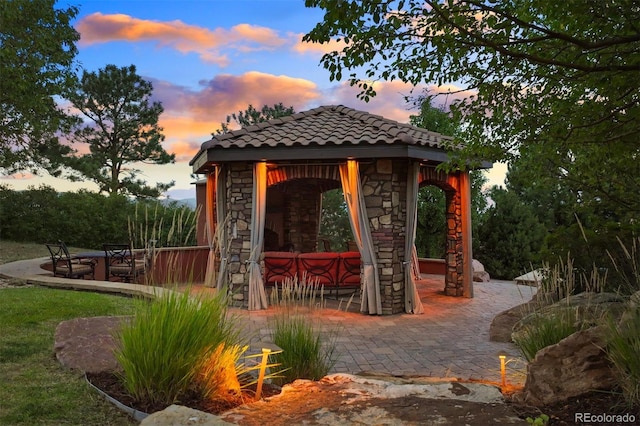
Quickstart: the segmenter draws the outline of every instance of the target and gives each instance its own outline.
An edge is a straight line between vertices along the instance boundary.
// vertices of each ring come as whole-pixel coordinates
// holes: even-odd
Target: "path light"
[[[260,400],[266,367],[267,367],[269,354],[271,353],[271,349],[266,348],[262,348],[262,360],[260,366],[259,374],[256,391],[256,395],[255,396],[256,400]]]
[[[273,355],[281,353],[283,350],[276,345],[272,343],[268,342],[263,342],[261,354],[250,355],[245,358],[256,358],[261,357],[261,362],[254,367],[250,368],[250,370],[258,370],[258,379],[256,384],[256,388],[255,399],[258,400],[261,398],[262,390],[263,383],[265,378],[267,368],[272,368],[277,366],[280,364],[269,364],[269,355]]]
[[[506,387],[506,358],[507,354],[505,351],[501,351],[497,354],[500,360],[501,383],[502,388]]]

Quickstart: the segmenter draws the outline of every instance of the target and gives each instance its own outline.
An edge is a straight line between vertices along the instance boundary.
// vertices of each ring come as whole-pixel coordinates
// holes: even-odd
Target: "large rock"
[[[95,373],[118,370],[119,365],[113,353],[115,345],[114,332],[124,321],[128,321],[130,317],[105,316],[101,317],[79,318],[61,322],[56,328],[54,340],[54,350],[56,357],[63,366],[85,372]]]
[[[591,328],[574,333],[556,344],[540,350],[529,365],[525,385],[521,396],[525,402],[534,405],[546,405],[578,396],[593,390],[609,390],[614,388],[616,384],[615,374],[603,348],[605,347],[605,328],[600,326]]]
[[[171,405],[165,409],[154,413],[142,420],[140,426],[187,426],[191,425],[210,426],[218,426],[231,425],[234,423],[229,423],[214,415],[179,405]]]
[[[489,340],[496,342],[512,342],[512,334],[514,325],[520,321],[525,316],[532,312],[531,302],[527,302],[506,310],[495,316],[490,325],[489,332]]]
[[[529,327],[535,327],[539,318],[558,318],[559,321],[569,319],[573,320],[576,330],[588,328],[599,324],[604,315],[611,315],[615,318],[619,318],[626,306],[626,302],[623,297],[613,293],[601,292],[603,293],[584,292],[577,295],[572,295],[557,302],[550,305],[540,307],[525,316],[514,324],[512,336],[513,341],[517,341],[527,331]],[[537,299],[535,303],[539,303]]]
[[[631,295],[629,300],[626,305],[625,309],[619,319],[619,326],[623,326],[625,324],[630,321],[634,321],[640,313],[640,290]]]
[[[514,327],[520,320],[538,310],[556,301],[546,296],[541,296],[539,292],[532,296],[531,300],[501,312],[495,316],[490,325],[489,334],[490,341],[501,342],[512,342],[512,335]]]
[[[485,270],[483,265],[477,259],[472,259],[473,277],[473,282],[490,282],[490,276]]]

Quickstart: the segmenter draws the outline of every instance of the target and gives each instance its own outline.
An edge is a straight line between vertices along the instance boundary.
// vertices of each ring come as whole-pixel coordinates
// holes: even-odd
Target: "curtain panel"
[[[415,243],[417,223],[417,203],[419,183],[418,182],[420,164],[416,161],[412,161],[409,166],[407,184],[406,218],[404,276],[405,275],[405,313],[421,314],[425,312],[417,290],[416,283],[415,270],[417,259],[417,253],[415,247]]]
[[[226,224],[227,226],[226,195],[226,169],[221,165],[216,167],[216,212],[217,226],[216,231],[217,251],[220,257],[220,263],[217,278],[216,288],[220,291],[224,289],[227,285],[226,278],[227,260],[227,249],[228,245]]]
[[[268,305],[259,262],[262,253],[264,238],[264,228],[266,212],[266,203],[267,173],[266,162],[258,162],[254,164],[253,177],[252,211],[251,226],[251,250],[249,260],[249,277],[248,310],[255,310],[266,309]]]
[[[216,173],[209,173],[207,177],[206,186],[206,197],[205,212],[207,239],[209,249],[204,284],[205,287],[213,287],[216,282],[216,278],[215,261],[216,257],[215,244],[215,232],[216,228],[214,207],[215,209],[216,187]]]
[[[371,314],[382,315],[382,308],[378,270],[364,199],[359,171],[359,163],[354,160],[348,160],[346,164],[340,164],[340,173],[344,196],[347,207],[352,230],[357,245],[360,252],[363,266],[362,275],[362,283],[361,312]]]

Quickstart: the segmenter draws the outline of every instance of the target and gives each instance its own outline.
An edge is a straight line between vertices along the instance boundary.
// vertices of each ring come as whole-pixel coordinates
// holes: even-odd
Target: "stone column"
[[[380,159],[369,165],[361,165],[363,188],[363,193],[370,223],[375,255],[377,259],[382,297],[382,314],[386,315],[404,312],[404,267],[406,204],[407,160]]]
[[[250,231],[252,212],[253,172],[252,163],[230,163],[227,181],[227,197],[229,217],[227,226],[229,247],[227,268],[229,280],[229,287],[233,295],[234,301],[241,301],[243,306],[247,307],[249,276],[247,266],[247,262],[250,256],[251,244],[251,231]]]

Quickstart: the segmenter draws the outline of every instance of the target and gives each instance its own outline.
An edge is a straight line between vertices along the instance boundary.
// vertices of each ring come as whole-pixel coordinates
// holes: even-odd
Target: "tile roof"
[[[271,120],[224,134],[215,136],[210,140],[202,144],[199,155],[204,151],[209,150],[270,147],[336,146],[345,145],[376,145],[381,144],[394,145],[399,144],[444,149],[443,143],[451,138],[440,134],[368,113],[343,106],[323,106],[288,116]]]

